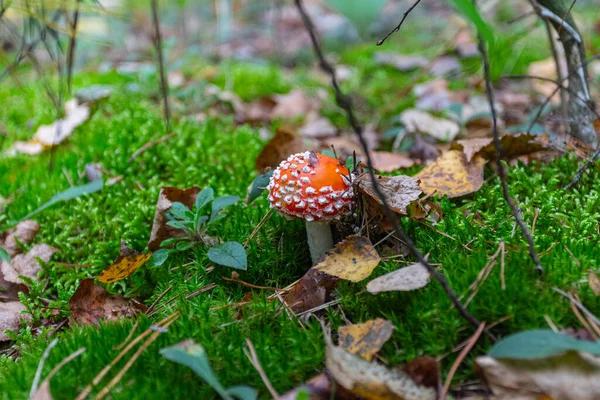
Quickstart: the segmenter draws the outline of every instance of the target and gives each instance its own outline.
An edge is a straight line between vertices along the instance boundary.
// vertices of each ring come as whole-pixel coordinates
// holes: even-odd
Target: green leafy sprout
[[[184,235],[180,237],[170,238],[162,242],[161,249],[155,252],[152,257],[152,265],[159,266],[163,264],[172,252],[183,252],[201,244],[207,245],[211,247],[208,252],[208,258],[215,263],[237,269],[247,270],[247,257],[245,249],[240,243],[232,241],[219,244],[217,240],[206,233],[209,228],[216,222],[226,217],[225,209],[239,201],[239,197],[230,195],[214,198],[214,192],[212,188],[206,188],[199,193],[196,198],[194,212],[182,203],[176,201],[165,214],[168,219],[167,225],[183,231]],[[210,213],[205,212],[205,207],[212,202]]]

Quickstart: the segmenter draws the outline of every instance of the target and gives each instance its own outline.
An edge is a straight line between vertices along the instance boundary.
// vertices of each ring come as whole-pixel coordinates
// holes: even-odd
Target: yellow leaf
[[[480,189],[483,183],[483,168],[486,161],[482,158],[476,155],[468,164],[463,153],[457,150],[451,150],[441,155],[434,163],[428,165],[414,177],[420,179],[420,185],[422,190],[427,194],[433,194],[434,192],[441,195],[446,195],[450,198],[457,197],[472,193]]]
[[[110,283],[118,281],[131,275],[141,267],[151,257],[152,253],[142,254],[136,252],[126,247],[123,242],[121,245],[121,254],[108,268],[103,271],[97,279],[103,283]]]
[[[393,325],[390,321],[379,318],[360,324],[354,324],[340,327],[338,331],[339,339],[339,346],[343,348],[349,353],[358,355],[369,361],[370,361],[376,353],[380,350],[383,345],[391,336],[394,329]]]
[[[320,263],[313,267],[314,269],[336,277],[354,282],[358,282],[368,277],[380,261],[380,257],[368,238],[360,236],[349,236],[343,241],[337,244]]]

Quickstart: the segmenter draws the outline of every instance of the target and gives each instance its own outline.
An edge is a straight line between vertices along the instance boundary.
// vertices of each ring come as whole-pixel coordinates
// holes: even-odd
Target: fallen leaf
[[[330,338],[326,336],[326,367],[337,383],[347,390],[367,400],[380,400],[384,399],[397,400],[432,400],[436,398],[436,390],[417,385],[406,372],[396,369],[391,370],[382,365],[367,361],[346,351],[342,348],[333,345]]]
[[[307,381],[300,386],[284,394],[279,396],[279,400],[297,400],[301,399],[320,400],[329,400],[333,399],[338,400],[359,400],[361,399],[350,392],[336,384],[334,380],[326,373],[322,373]],[[301,397],[305,392],[308,397]]]
[[[404,267],[381,276],[370,281],[367,285],[367,291],[373,294],[392,291],[409,291],[421,288],[427,285],[430,279],[430,275],[427,269],[420,263],[416,263],[407,267]]]
[[[424,58],[419,56],[407,55],[396,53],[380,52],[376,52],[374,56],[375,56],[375,64],[380,65],[390,66],[399,70],[400,71],[409,71],[427,66],[430,62]]]
[[[97,325],[101,320],[112,321],[135,316],[142,307],[133,304],[122,297],[117,295],[110,295],[101,287],[95,284],[93,279],[83,279],[79,286],[69,301],[69,306],[72,316],[72,323],[81,323],[85,325]]]
[[[545,142],[547,135],[510,134],[506,134],[500,137],[501,146],[504,152],[504,159],[509,160],[516,157],[533,153],[547,149]],[[458,150],[463,152],[466,158],[468,164],[474,157],[479,156],[489,160],[496,160],[496,149],[492,138],[474,138],[470,139],[459,140],[452,143],[451,150]]]
[[[257,158],[255,163],[257,171],[263,171],[266,167],[276,168],[282,160],[287,158],[289,155],[301,152],[307,150],[300,138],[295,132],[288,128],[280,127],[273,138],[267,143]]]
[[[436,358],[429,356],[421,356],[423,357],[418,357],[412,360],[407,364],[402,367],[402,370],[408,374],[417,385],[428,387],[432,388],[436,390],[441,386],[441,380],[440,365]]]
[[[65,118],[56,121],[50,125],[41,125],[30,141],[24,142],[15,142],[13,146],[7,150],[6,154],[11,155],[18,153],[33,155],[39,154],[43,151],[61,143],[69,137],[74,131],[79,126],[88,120],[90,116],[90,107],[86,104],[78,104],[77,99],[71,99],[65,103]]]
[[[440,79],[436,79],[425,83],[413,86],[413,94],[418,98],[415,108],[422,110],[440,111],[448,108],[452,104],[451,95],[448,89],[448,84],[446,80]]]
[[[18,301],[13,301],[4,303],[0,302],[0,342],[10,340],[10,337],[3,332],[6,330],[10,330],[14,332],[18,332],[21,326],[21,321],[30,319],[30,314],[21,314],[22,311],[26,310],[26,307]]]
[[[319,109],[319,101],[315,99],[309,99],[302,89],[296,89],[286,94],[274,96],[276,104],[271,113],[271,118],[278,118],[289,119],[308,114],[311,109]]]
[[[461,71],[461,65],[458,59],[453,56],[445,55],[440,57],[432,62],[429,68],[430,73],[437,77],[441,77],[453,73]]]
[[[399,169],[405,168],[409,168],[415,165],[415,161],[409,157],[401,154],[382,151],[371,151],[372,167],[376,170],[382,172],[392,172]]]
[[[146,254],[137,252],[127,247],[125,243],[121,240],[121,245],[120,254],[117,258],[107,269],[103,270],[97,280],[103,283],[112,283],[123,279],[130,276],[149,260],[152,254],[153,253],[146,253]]]
[[[276,104],[277,104],[275,100],[270,97],[263,97],[252,102],[246,105],[243,110],[243,114],[238,112],[236,120],[239,122],[257,122],[270,121],[272,112]]]
[[[78,90],[75,94],[78,103],[80,104],[84,103],[91,104],[97,103],[99,101],[107,98],[111,95],[113,90],[110,85],[91,85],[91,86]]]
[[[38,223],[32,220],[27,220],[20,222],[13,228],[5,232],[0,238],[1,247],[6,250],[10,257],[12,257],[21,252],[21,248],[18,244],[17,241],[22,244],[26,245],[32,242],[39,231],[40,227]],[[3,235],[5,239],[2,241],[1,239]]]
[[[458,134],[460,130],[458,123],[450,120],[438,118],[432,116],[426,112],[416,109],[409,109],[401,113],[400,120],[409,132],[418,132],[427,134],[439,140],[448,142],[453,140]]]
[[[394,329],[393,325],[390,321],[379,318],[360,324],[356,324],[343,326],[338,329],[339,341],[339,346],[351,354],[357,355],[371,362],[373,357],[391,337]]]
[[[450,198],[458,197],[475,192],[480,189],[483,184],[483,172],[485,161],[482,157],[477,156],[472,159],[470,163],[467,163],[465,155],[461,152],[456,150],[451,150],[441,155],[435,162],[426,167],[414,177],[420,179],[420,188],[427,194],[431,194],[436,193],[440,195],[446,195]]]
[[[457,52],[462,58],[468,58],[479,57],[480,55],[477,43],[471,34],[471,29],[466,28],[462,28],[455,36],[453,40],[454,45]]]
[[[42,260],[45,264],[48,262],[54,253],[58,251],[58,250],[46,244],[36,244],[25,254],[19,254],[13,257],[10,263],[3,261],[0,265],[1,271],[6,281],[19,284],[23,284],[25,282],[18,276],[23,276],[31,279],[35,281],[37,280],[37,276],[41,269],[38,259]]]
[[[388,204],[393,211],[402,215],[407,215],[407,208],[413,201],[417,200],[422,192],[419,186],[419,180],[405,175],[390,176],[376,176],[377,181],[382,192]],[[364,173],[355,179],[355,184],[359,192],[365,195],[380,205],[383,204],[376,193],[372,182],[368,173]]]
[[[410,158],[418,160],[425,162],[437,159],[440,153],[440,149],[434,144],[430,142],[435,140],[429,136],[425,136],[420,134],[414,134],[414,143],[408,151]]]
[[[5,302],[19,300],[18,293],[21,292],[27,293],[28,289],[25,285],[12,282],[5,280],[2,271],[3,268],[9,268],[10,262],[3,260],[0,263],[0,300]],[[2,264],[8,264],[5,266]]]
[[[368,238],[361,236],[357,236],[353,235],[348,237],[341,242],[337,243],[335,247],[327,253],[324,259],[312,268],[318,271],[346,280],[357,282],[361,281],[369,276],[381,260],[375,249]]]
[[[337,128],[332,124],[330,120],[324,117],[320,117],[308,122],[297,131],[304,137],[317,138],[323,138],[333,136],[337,134]]]
[[[319,306],[325,303],[329,296],[337,286],[339,279],[335,277],[311,268],[294,286],[289,292],[284,295],[284,301],[296,314]]]
[[[600,279],[597,274],[593,271],[592,270],[588,270],[588,282],[591,289],[596,296],[600,296]]]
[[[200,191],[199,187],[194,186],[186,189],[180,189],[173,187],[165,187],[161,188],[158,199],[148,247],[149,251],[155,251],[159,249],[162,242],[169,238],[180,237],[186,233],[181,230],[167,225],[168,220],[165,214],[171,207],[176,202],[182,203],[191,210],[194,206],[195,200],[197,195]]]

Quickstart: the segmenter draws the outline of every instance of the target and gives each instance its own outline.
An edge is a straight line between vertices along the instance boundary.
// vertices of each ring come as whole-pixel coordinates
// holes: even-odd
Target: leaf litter
[[[149,260],[153,253],[141,253],[128,248],[124,241],[121,241],[120,254],[114,262],[106,269],[101,272],[97,279],[103,283],[112,283],[123,279],[130,276]]]

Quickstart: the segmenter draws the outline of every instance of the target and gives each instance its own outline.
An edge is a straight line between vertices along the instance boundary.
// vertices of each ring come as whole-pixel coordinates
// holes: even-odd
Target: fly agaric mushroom
[[[267,188],[269,192],[268,199],[272,208],[287,218],[301,218],[306,220],[306,226],[309,248],[313,264],[317,264],[325,252],[333,247],[333,242],[330,224],[332,220],[349,211],[353,195],[352,183],[349,170],[335,158],[325,155],[308,151],[292,155],[282,162],[274,171]]]

